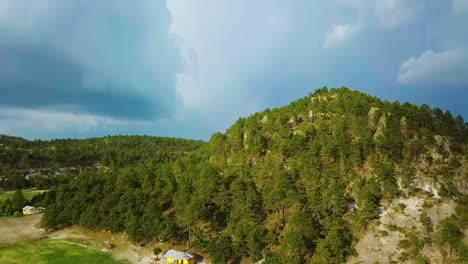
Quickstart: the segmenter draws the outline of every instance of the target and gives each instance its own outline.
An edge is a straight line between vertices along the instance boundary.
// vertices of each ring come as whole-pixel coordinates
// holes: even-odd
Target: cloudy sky
[[[99,0],[0,0],[0,132],[30,138],[85,137],[112,134],[143,134],[208,139],[213,132],[223,131],[238,118],[264,109],[284,105],[323,86],[334,87],[345,86],[390,100],[409,101],[418,104],[425,103],[468,117],[468,0],[340,0],[320,1],[298,0],[193,0]]]

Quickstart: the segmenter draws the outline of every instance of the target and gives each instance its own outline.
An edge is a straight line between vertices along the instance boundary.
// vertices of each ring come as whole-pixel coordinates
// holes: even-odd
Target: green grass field
[[[69,264],[88,263],[117,264],[124,264],[129,262],[115,260],[110,255],[82,246],[59,240],[42,240],[40,241],[19,243],[0,248],[0,263],[5,264],[33,263],[38,264],[46,263],[54,264],[65,263]]]
[[[25,200],[31,200],[33,196],[39,193],[44,192],[44,190],[22,190]],[[5,192],[0,192],[0,200],[4,200],[8,198],[12,199],[11,198],[13,197],[15,191],[7,191]]]

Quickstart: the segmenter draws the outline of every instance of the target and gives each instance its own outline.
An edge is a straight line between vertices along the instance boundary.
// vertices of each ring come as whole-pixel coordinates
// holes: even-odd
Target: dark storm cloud
[[[0,14],[0,105],[30,109],[44,108],[77,113],[86,113],[123,119],[151,120],[171,115],[176,101],[175,82],[180,63],[179,51],[173,37],[169,32],[170,16],[164,1],[69,1],[65,2],[56,0],[30,2],[21,0],[3,2],[0,6],[4,12]],[[23,21],[17,17],[24,17]]]

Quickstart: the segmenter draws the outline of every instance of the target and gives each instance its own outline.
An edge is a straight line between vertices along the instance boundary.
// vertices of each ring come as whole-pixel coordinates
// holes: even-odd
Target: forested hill
[[[77,224],[90,228],[114,231],[125,231],[132,240],[144,243],[159,239],[176,243],[184,243],[210,254],[213,263],[239,262],[243,260],[247,263],[264,259],[266,263],[342,263],[360,256],[359,245],[373,228],[381,225],[382,240],[398,237],[403,241],[394,255],[389,255],[387,261],[425,261],[427,252],[442,252],[443,261],[465,261],[468,257],[462,231],[468,227],[468,170],[467,160],[468,126],[461,116],[453,117],[450,112],[424,105],[416,106],[408,103],[388,102],[347,88],[333,89],[323,88],[282,108],[267,110],[239,120],[224,133],[215,133],[207,144],[173,161],[152,166],[137,162],[122,169],[111,169],[96,174],[84,173],[69,183],[61,185],[44,195],[42,203],[47,208],[43,221],[45,228],[57,228]],[[400,227],[398,222],[387,224],[386,212],[397,202],[399,215],[406,217],[412,207],[399,202],[409,198],[427,202],[424,207],[408,220],[416,228]],[[440,214],[432,214],[432,209],[445,204],[453,207],[443,220]]]
[[[60,139],[47,141],[41,140],[32,141],[17,137],[0,135],[0,187],[10,189],[34,187],[41,188],[47,188],[62,177],[65,181],[69,174],[75,174],[84,169],[91,170],[110,167],[125,167],[140,163],[163,163],[172,161],[202,146],[206,142],[182,139],[145,136],[109,136],[100,138],[80,139]]]

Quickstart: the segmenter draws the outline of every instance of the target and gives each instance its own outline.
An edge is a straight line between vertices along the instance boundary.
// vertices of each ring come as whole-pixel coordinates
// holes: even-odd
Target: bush
[[[424,210],[420,215],[420,219],[419,220],[425,229],[427,233],[432,232],[433,230],[433,224],[431,219]]]
[[[384,237],[389,235],[389,232],[385,230],[383,230],[380,232],[383,237],[384,235]]]
[[[415,264],[426,264],[430,263],[430,262],[422,257],[418,257],[415,261]]]
[[[153,249],[153,253],[157,256],[162,253],[162,249],[160,247],[156,247]]]
[[[406,205],[402,203],[399,203],[396,209],[397,209],[398,212],[403,213],[406,207]]]
[[[423,203],[422,207],[428,209],[433,207],[434,205],[432,202],[425,200]]]
[[[457,205],[455,209],[456,213],[457,222],[458,222],[461,228],[468,228],[468,196],[464,196],[459,200]]]
[[[405,233],[405,229],[394,224],[389,224],[391,225],[387,225],[385,226],[389,229],[387,230],[393,231],[397,231],[403,233]]]
[[[461,240],[463,238],[463,234],[458,227],[455,221],[450,217],[449,217],[440,221],[440,222],[437,228],[437,235],[436,233],[437,242],[442,245],[446,243],[450,244],[452,246],[456,246]]]

